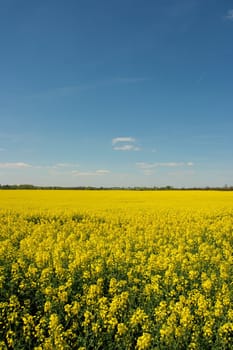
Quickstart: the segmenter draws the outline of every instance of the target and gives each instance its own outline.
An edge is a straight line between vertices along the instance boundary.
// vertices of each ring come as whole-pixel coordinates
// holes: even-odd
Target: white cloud
[[[96,175],[96,172],[86,172],[76,171],[72,171],[72,174],[75,176],[92,176]]]
[[[134,143],[136,141],[135,138],[129,137],[115,137],[117,138],[113,138],[112,141],[112,145],[114,145],[120,142],[127,142],[132,143],[130,142]]]
[[[113,147],[114,150],[119,151],[139,151],[140,149],[139,147],[129,144],[125,144],[121,146],[117,146]]]
[[[72,163],[58,163],[53,166],[55,167],[65,168],[72,167],[78,167],[79,165],[80,164]]]
[[[72,174],[75,176],[99,176],[106,175],[110,173],[110,171],[105,169],[101,169],[94,171],[89,171],[91,172],[87,171],[88,172],[76,171],[77,170],[72,171]]]
[[[233,9],[229,9],[231,10],[228,10],[227,15],[224,17],[230,20],[233,20]]]
[[[117,137],[112,139],[113,150],[120,151],[138,151],[141,149],[134,143],[136,143],[136,139],[132,137]]]
[[[141,169],[153,169],[159,167],[175,167],[188,166],[192,166],[195,165],[191,162],[161,162],[149,163],[143,162],[139,162],[135,164]]]
[[[15,169],[24,168],[28,168],[32,167],[32,165],[22,162],[10,162],[6,163],[0,163],[0,168],[5,169]]]
[[[105,175],[110,173],[110,171],[105,169],[98,169],[100,170],[96,170],[96,173],[100,175]]]

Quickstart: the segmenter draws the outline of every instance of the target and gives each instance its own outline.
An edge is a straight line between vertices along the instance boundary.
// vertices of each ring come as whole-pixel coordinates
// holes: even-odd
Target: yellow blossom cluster
[[[0,349],[33,349],[37,350],[70,349],[144,350],[149,349],[233,349],[233,193],[212,191],[34,191],[1,191],[0,197]]]

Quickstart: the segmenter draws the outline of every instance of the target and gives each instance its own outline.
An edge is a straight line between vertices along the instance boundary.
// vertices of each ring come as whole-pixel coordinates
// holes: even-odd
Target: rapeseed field
[[[29,349],[39,350],[70,349],[84,350],[95,349],[129,350],[162,349],[233,349],[233,192],[210,191],[47,191],[43,190],[9,191],[1,190],[0,198],[0,349],[24,350]]]

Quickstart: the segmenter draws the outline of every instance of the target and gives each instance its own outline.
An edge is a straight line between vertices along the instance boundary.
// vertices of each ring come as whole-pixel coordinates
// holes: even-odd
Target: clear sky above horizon
[[[20,0],[0,0],[0,184],[21,184],[75,186],[170,186],[184,187],[233,185],[233,1],[207,0],[98,0],[44,0],[38,1]]]

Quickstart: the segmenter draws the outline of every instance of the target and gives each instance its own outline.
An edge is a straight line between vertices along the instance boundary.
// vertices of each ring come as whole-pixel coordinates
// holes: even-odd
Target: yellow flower
[[[233,326],[233,322],[227,322],[219,328],[218,332],[220,337],[223,339],[225,344],[231,344],[232,346],[232,342]]]
[[[46,301],[44,305],[44,311],[47,312],[51,310],[51,302],[50,301]]]
[[[141,325],[148,319],[148,315],[140,308],[137,308],[133,315],[131,317],[130,322],[132,326],[136,326],[140,324]]]
[[[128,330],[128,327],[123,323],[118,323],[117,328],[117,334],[119,334],[121,336],[125,334]]]
[[[219,300],[217,300],[215,304],[214,314],[216,317],[220,317],[223,313],[223,306],[221,301]]]
[[[84,319],[83,323],[82,323],[84,327],[88,326],[92,321],[94,318],[93,314],[89,311],[87,309],[84,313]]]
[[[186,346],[188,350],[200,350],[205,345],[228,350],[232,347],[233,320],[232,299],[232,261],[233,192],[229,191],[16,191],[0,191],[0,253],[2,266],[0,270],[1,308],[0,333],[4,339],[0,343],[0,349],[15,348],[42,350],[66,350],[73,344],[79,350],[107,347],[110,339],[115,340],[117,348],[138,350],[162,348],[171,349]]]
[[[100,330],[101,329],[99,324],[97,323],[92,323],[92,330],[95,335],[97,335]]]
[[[209,293],[212,287],[212,281],[209,279],[207,279],[203,281],[202,284],[202,288],[203,288],[205,292]]]
[[[151,340],[152,340],[151,334],[147,333],[143,333],[142,336],[140,336],[137,340],[136,349],[140,350],[144,350],[149,348],[151,344]]]
[[[202,326],[203,333],[206,338],[210,338],[211,337],[213,333],[212,329],[214,322],[214,320],[211,320],[207,321],[203,327]]]

